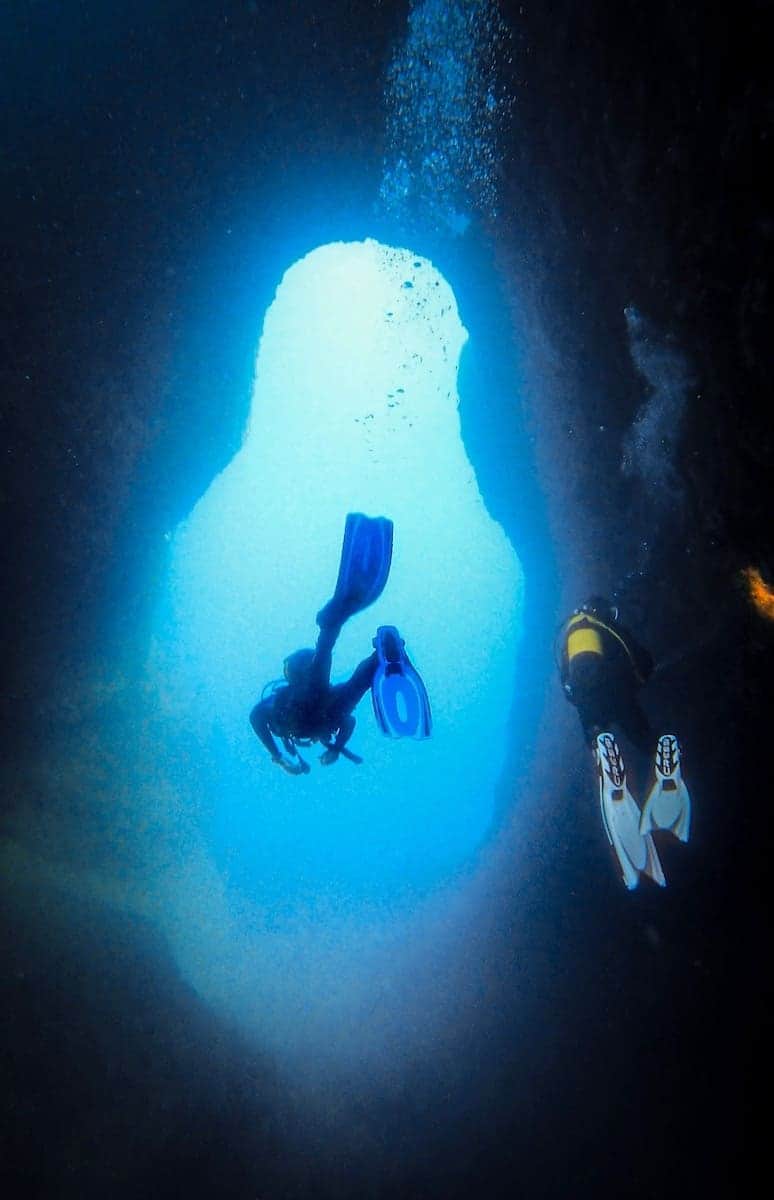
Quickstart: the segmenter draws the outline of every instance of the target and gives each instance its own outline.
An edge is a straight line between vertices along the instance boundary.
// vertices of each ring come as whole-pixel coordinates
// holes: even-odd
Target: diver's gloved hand
[[[288,774],[296,776],[310,772],[310,767],[305,761],[299,758],[295,759],[291,759],[280,755],[272,759],[275,764],[280,765]]]
[[[333,747],[329,747],[320,757],[320,763],[325,766],[331,765],[338,760],[340,751]]]

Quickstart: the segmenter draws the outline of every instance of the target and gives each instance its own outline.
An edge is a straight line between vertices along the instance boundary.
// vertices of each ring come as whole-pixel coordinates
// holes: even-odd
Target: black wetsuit
[[[320,741],[327,745],[333,738],[332,749],[339,752],[350,738],[355,727],[354,709],[370,687],[379,662],[375,652],[359,664],[347,682],[331,686],[330,681],[333,648],[341,630],[341,623],[326,622],[320,631],[311,665],[303,680],[282,686],[255,705],[250,714],[250,722],[254,731],[274,759],[281,759],[281,752],[273,734],[283,739]]]
[[[634,746],[649,755],[653,752],[656,739],[647,717],[640,705],[637,695],[638,690],[653,673],[652,655],[638,643],[631,633],[615,621],[602,619],[580,612],[570,618],[563,627],[560,672],[565,694],[577,709],[585,738],[591,746],[597,734],[618,725]],[[572,641],[581,647],[592,647],[573,652]]]

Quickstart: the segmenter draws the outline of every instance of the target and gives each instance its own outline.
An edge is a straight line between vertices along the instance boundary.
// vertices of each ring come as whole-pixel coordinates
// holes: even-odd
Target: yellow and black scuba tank
[[[565,679],[570,662],[581,653],[592,653],[604,658],[606,651],[604,641],[604,634],[615,640],[623,650],[639,683],[644,683],[645,679],[632,650],[625,638],[615,629],[614,625],[603,620],[590,610],[588,606],[583,606],[575,611],[560,629],[558,637],[561,638],[561,658],[558,662],[568,696],[571,691]],[[610,609],[614,621],[617,616],[617,609]]]
[[[596,621],[587,614],[581,611],[572,616],[566,624],[564,633],[565,639],[565,645],[564,649],[568,664],[578,655],[582,653],[589,653],[604,656],[604,649],[600,630],[607,627]]]

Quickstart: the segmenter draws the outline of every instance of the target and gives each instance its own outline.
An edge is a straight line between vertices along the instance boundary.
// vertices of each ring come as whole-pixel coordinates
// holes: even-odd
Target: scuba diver
[[[333,596],[315,617],[320,630],[315,648],[298,649],[284,660],[284,679],[269,683],[249,715],[252,728],[275,762],[291,775],[307,774],[310,768],[297,749],[319,741],[325,748],[319,762],[331,766],[342,755],[358,765],[363,760],[346,747],[356,725],[354,710],[370,688],[376,720],[385,736],[429,738],[433,722],[425,685],[405,654],[405,644],[395,626],[380,626],[373,641],[374,653],[360,662],[346,683],[330,685],[333,648],[346,620],[373,604],[384,591],[391,565],[393,526],[389,519],[350,512],[346,518],[337,583]],[[275,739],[280,738],[285,754]]]
[[[564,622],[557,636],[558,667],[565,696],[577,709],[585,740],[594,754],[599,782],[601,812],[606,833],[617,858],[626,888],[636,888],[642,872],[664,887],[666,882],[652,835],[654,831],[667,830],[686,843],[690,828],[690,797],[682,777],[680,744],[674,733],[655,736],[636,694],[654,672],[653,658],[618,621],[618,608],[603,597],[593,595]],[[621,751],[611,728],[616,726],[649,759],[653,754],[654,780],[641,812],[629,788]]]

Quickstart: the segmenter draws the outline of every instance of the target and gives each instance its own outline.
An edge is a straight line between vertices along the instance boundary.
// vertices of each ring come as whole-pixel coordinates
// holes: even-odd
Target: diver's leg
[[[373,654],[359,664],[348,681],[337,685],[330,690],[330,699],[326,707],[327,724],[331,734],[335,733],[335,739],[321,759],[325,766],[333,763],[354,732],[356,721],[352,712],[371,685],[378,663],[377,655]]]
[[[321,626],[315,649],[315,654],[311,665],[310,680],[312,686],[321,689],[328,688],[332,664],[332,652],[342,628],[341,623],[333,622],[327,622]]]
[[[604,731],[609,729],[611,722],[611,708],[608,681],[601,657],[595,654],[581,653],[572,661],[570,673],[571,700],[577,710],[586,743],[594,750],[597,736]]]
[[[336,694],[335,708],[336,712],[342,715],[351,713],[371,686],[378,664],[378,657],[375,652],[359,663],[349,680],[342,684],[337,686],[335,690]]]
[[[578,705],[578,714],[584,739],[589,748],[593,751],[595,746],[597,736],[605,730],[607,726],[605,722],[600,720],[596,714],[588,710],[586,706]]]
[[[630,742],[638,749],[649,758],[653,756],[657,741],[656,736],[645,713],[634,694],[630,694],[623,698],[619,707],[617,720]]]

